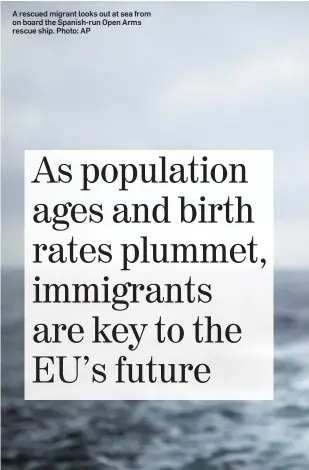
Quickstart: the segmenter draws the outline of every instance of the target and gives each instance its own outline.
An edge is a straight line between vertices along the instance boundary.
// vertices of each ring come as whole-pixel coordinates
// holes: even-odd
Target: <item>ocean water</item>
[[[276,274],[275,302],[275,400],[271,402],[48,402],[25,402],[22,397],[23,393],[23,273],[14,271],[3,271],[2,278],[2,470],[98,470],[232,470],[236,469],[261,470],[309,470],[309,273],[283,272]]]

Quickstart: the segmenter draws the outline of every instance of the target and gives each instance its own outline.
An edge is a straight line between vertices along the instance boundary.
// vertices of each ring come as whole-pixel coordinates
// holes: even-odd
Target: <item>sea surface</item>
[[[309,470],[309,272],[281,272],[276,274],[275,303],[275,400],[271,402],[70,402],[23,401],[23,272],[3,270],[2,276],[2,470],[100,470],[230,470],[235,469],[262,470]]]

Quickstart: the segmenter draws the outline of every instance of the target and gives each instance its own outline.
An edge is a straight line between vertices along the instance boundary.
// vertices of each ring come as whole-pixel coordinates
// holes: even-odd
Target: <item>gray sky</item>
[[[23,261],[23,153],[25,149],[265,149],[275,150],[275,258],[277,267],[309,267],[309,2],[233,2],[229,3],[187,2],[113,2],[78,2],[62,3],[34,2],[2,2],[2,206],[3,228],[3,264],[18,264]],[[87,36],[11,36],[11,17],[13,10],[56,10],[150,10],[153,17],[140,28],[98,28]]]

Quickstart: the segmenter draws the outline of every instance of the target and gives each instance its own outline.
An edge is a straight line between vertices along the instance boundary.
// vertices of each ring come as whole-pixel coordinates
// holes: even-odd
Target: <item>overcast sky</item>
[[[275,258],[277,267],[309,267],[309,2],[235,2],[230,3],[184,2],[91,3],[5,2],[2,6],[2,177],[3,264],[21,264],[23,253],[23,153],[26,149],[273,149],[275,153]],[[152,18],[139,28],[100,28],[85,36],[13,36],[11,32],[12,10],[56,10],[143,10],[152,12]]]

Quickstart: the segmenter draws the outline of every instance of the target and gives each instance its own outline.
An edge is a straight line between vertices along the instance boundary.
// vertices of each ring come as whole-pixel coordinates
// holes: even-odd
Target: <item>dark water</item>
[[[39,470],[96,469],[125,470],[137,469],[146,470],[222,470],[247,469],[252,470],[309,469],[309,273],[278,273],[276,277],[275,312],[276,340],[276,389],[274,402],[94,402],[25,402],[22,397],[23,379],[23,306],[22,273],[3,272],[2,283],[2,464],[3,469]]]

